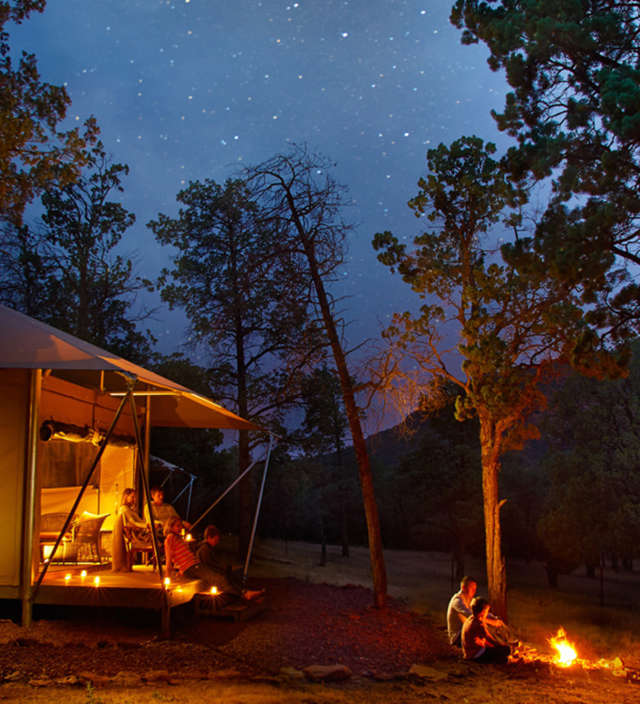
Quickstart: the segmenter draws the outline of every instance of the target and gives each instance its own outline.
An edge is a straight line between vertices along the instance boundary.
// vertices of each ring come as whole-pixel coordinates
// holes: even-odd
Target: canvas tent
[[[67,489],[75,495],[76,486],[52,487],[43,493],[43,477],[47,470],[45,438],[68,435],[69,439],[90,435],[107,479],[104,487],[97,487],[98,496],[83,495],[83,500],[95,511],[102,510],[116,499],[119,475],[124,483],[128,472],[130,477],[141,447],[148,457],[148,433],[151,426],[257,430],[256,426],[212,401],[172,381],[0,304],[0,598],[20,598],[23,603],[23,618],[30,619],[30,599],[39,561],[38,533],[42,502],[50,502],[46,510],[66,501],[61,490]],[[144,429],[147,442],[141,443],[140,427]],[[66,462],[65,471],[72,472]]]

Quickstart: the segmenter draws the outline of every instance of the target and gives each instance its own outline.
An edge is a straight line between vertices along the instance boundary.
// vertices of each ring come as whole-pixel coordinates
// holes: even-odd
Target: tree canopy
[[[509,150],[504,161],[511,177],[530,187],[543,180],[551,181],[551,197],[532,235],[505,246],[505,255],[525,273],[536,267],[572,286],[579,284],[587,322],[604,330],[616,343],[638,332],[640,317],[640,291],[632,270],[640,261],[638,229],[640,212],[640,85],[638,27],[640,8],[636,2],[613,2],[609,0],[487,0],[456,0],[451,17],[453,23],[464,30],[462,43],[485,42],[490,51],[489,64],[493,70],[504,70],[512,91],[507,94],[504,111],[493,113],[499,128],[518,140]]]
[[[70,100],[64,87],[41,82],[35,55],[23,52],[18,62],[14,62],[11,55],[9,24],[24,22],[32,12],[43,12],[46,0],[11,0],[0,3],[0,217],[20,226],[25,206],[52,183],[68,184],[77,178],[85,162],[83,148],[97,137],[97,127],[92,118],[86,122],[84,135],[77,129],[59,132],[58,124],[64,119]]]

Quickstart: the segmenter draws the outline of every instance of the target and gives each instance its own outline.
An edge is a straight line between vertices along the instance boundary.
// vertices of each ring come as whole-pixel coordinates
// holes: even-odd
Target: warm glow
[[[64,579],[64,580],[67,585],[70,581],[72,577],[73,576],[69,573],[66,573]]]
[[[189,533],[187,533],[185,539],[186,542],[189,542],[193,540],[193,538],[191,534]]]
[[[164,580],[164,584],[165,588],[167,588],[169,587],[171,583],[171,579],[169,577],[165,577]]]
[[[93,582],[95,587],[98,587],[100,584],[100,578],[99,576],[95,576]]]
[[[555,663],[563,667],[567,667],[573,664],[577,658],[577,653],[574,646],[566,640],[566,634],[563,628],[560,628],[555,636],[549,639],[549,642],[557,652]]]
[[[53,552],[54,545],[52,544],[45,544],[42,546],[44,561],[48,562]]]
[[[87,571],[83,569],[80,575],[82,579],[86,578],[87,575]]]
[[[216,586],[212,586],[210,592],[213,596],[214,595],[218,594],[218,590]]]

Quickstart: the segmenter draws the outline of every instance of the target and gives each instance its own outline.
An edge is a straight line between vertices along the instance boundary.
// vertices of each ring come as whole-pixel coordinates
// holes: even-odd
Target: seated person
[[[490,603],[482,597],[475,597],[471,603],[472,615],[467,619],[462,627],[461,638],[463,654],[465,659],[477,662],[506,663],[510,652],[509,646],[499,644],[493,640],[486,628],[486,620],[489,613]]]
[[[447,611],[447,624],[449,640],[450,644],[459,647],[461,646],[461,632],[463,624],[471,614],[471,602],[475,595],[477,588],[477,582],[472,577],[464,576],[460,583],[460,589],[450,600]],[[494,629],[498,629],[493,635],[494,639],[500,642],[507,642],[508,638],[508,634],[504,633],[506,627],[502,620],[490,613],[486,620],[486,624]]]
[[[208,525],[205,529],[204,534],[204,538],[196,553],[197,557],[201,563],[207,567],[213,572],[219,576],[220,582],[216,585],[221,592],[241,592],[241,582],[238,578],[234,577],[231,567],[221,561],[215,550],[220,541],[220,534],[215,525]]]
[[[222,583],[220,575],[201,563],[181,536],[182,522],[179,517],[172,517],[167,520],[164,528],[166,537],[164,542],[166,562],[167,575],[170,576],[174,568],[183,576],[191,579],[204,581],[208,588],[215,587],[219,589]],[[262,595],[263,591],[238,590],[229,584],[229,589],[223,591],[247,600],[252,600]]]
[[[151,510],[153,515],[153,519],[159,534],[162,535],[163,528],[167,520],[172,517],[180,518],[180,517],[173,505],[164,502],[164,492],[162,488],[158,486],[154,486],[150,488],[151,504]],[[182,528],[189,530],[192,525],[182,520]],[[145,517],[149,520],[148,508],[145,504]]]
[[[126,551],[124,538],[125,534],[133,548],[148,548],[151,544],[151,537],[148,524],[140,517],[136,510],[136,491],[131,488],[126,488],[123,492],[121,503],[118,510],[113,532],[112,565],[113,571],[131,571],[129,556]]]

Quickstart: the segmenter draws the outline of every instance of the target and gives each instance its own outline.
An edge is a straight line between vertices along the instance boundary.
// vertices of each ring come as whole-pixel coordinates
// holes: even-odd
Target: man
[[[151,508],[154,522],[161,535],[164,526],[167,520],[174,517],[181,520],[177,512],[172,505],[164,502],[164,492],[162,488],[158,486],[154,486],[150,489],[151,499]],[[191,529],[191,524],[181,521],[182,527],[187,530]],[[149,520],[147,507],[145,505],[145,517]]]
[[[447,624],[449,640],[450,644],[461,648],[461,635],[462,627],[468,617],[472,615],[471,604],[477,590],[477,583],[472,577],[464,576],[460,583],[460,591],[453,595],[449,603],[447,611]],[[484,622],[485,624],[495,629],[502,629],[506,628],[502,620],[492,614],[488,614]],[[493,637],[497,640],[501,641],[506,639],[493,632]]]

